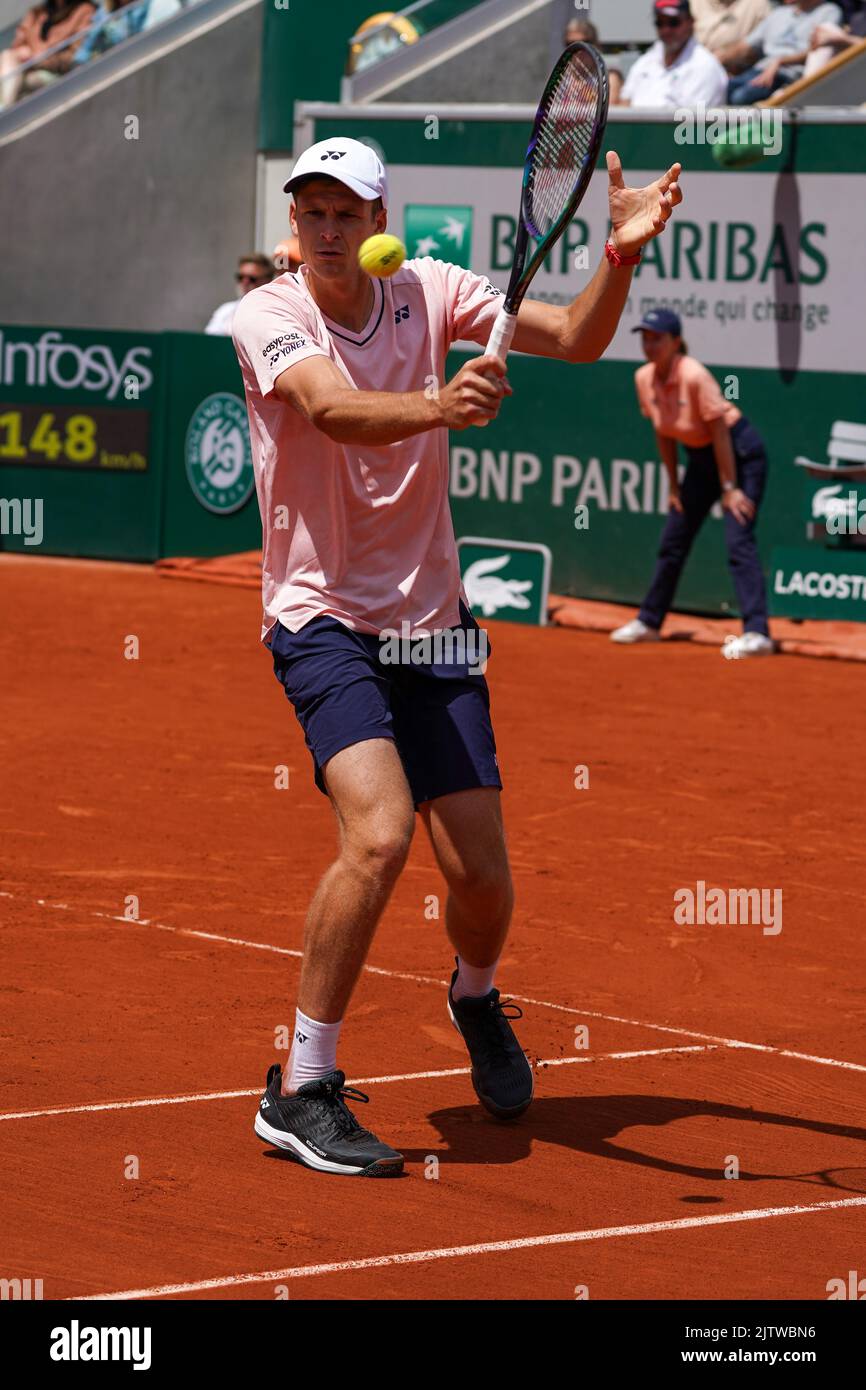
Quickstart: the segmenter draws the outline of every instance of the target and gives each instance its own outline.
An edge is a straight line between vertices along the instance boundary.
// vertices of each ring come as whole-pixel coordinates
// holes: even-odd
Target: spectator
[[[275,268],[273,262],[261,252],[240,257],[235,277],[238,287],[235,298],[220,305],[213,313],[204,331],[212,335],[231,335],[232,323],[239,300],[251,290],[269,283],[274,278]]]
[[[765,18],[770,14],[772,7],[768,0],[690,0],[695,27],[695,38],[717,57],[720,50],[730,47],[744,39]]]
[[[774,92],[802,76],[812,34],[819,24],[840,24],[842,15],[838,5],[817,0],[784,0],[744,39],[721,52],[718,57],[734,75],[731,79],[727,95],[731,105],[744,106],[765,100]]]
[[[184,6],[181,0],[151,0],[146,7],[145,16],[141,26],[143,32],[147,31],[180,13]]]
[[[599,44],[599,34],[593,23],[585,19],[573,18],[567,23],[563,37],[565,47],[577,41],[587,42],[598,48]],[[605,64],[608,75],[610,104],[618,104],[623,83],[622,73],[618,67],[612,66],[609,60],[605,55]]]
[[[810,42],[810,50],[804,66],[804,76],[811,77],[840,53],[860,43],[866,36],[866,10],[861,9],[850,16],[847,27],[843,28],[831,23],[819,23],[813,31]]]
[[[659,36],[658,41],[634,63],[624,83],[618,104],[640,107],[663,107],[680,108],[702,103],[706,108],[724,103],[727,85],[726,74],[718,60],[694,38],[694,25],[688,0],[655,0],[653,7],[654,23]]]
[[[83,35],[90,25],[95,12],[95,5],[88,0],[46,0],[28,11],[18,25],[10,48],[0,54],[0,108],[11,106],[21,95],[39,90],[67,72],[72,65],[80,39],[68,44],[58,52],[46,55],[48,50],[76,35]],[[36,63],[22,72],[20,66],[35,59]]]
[[[135,0],[101,0],[90,28],[75,55],[74,61],[77,66],[87,62],[107,49],[140,31],[147,13],[147,5]]]
[[[660,545],[655,572],[637,617],[611,633],[612,641],[628,644],[658,640],[691,548],[714,503],[720,501],[724,514],[724,536],[730,569],[744,627],[743,635],[726,638],[723,655],[730,659],[774,653],[774,645],[769,635],[766,587],[754,532],[767,477],[767,455],[761,436],[734,403],[724,398],[716,379],[704,365],[688,355],[677,313],[656,307],[645,314],[633,332],[640,332],[647,363],[636,370],[635,379],[639,408],[654,426],[658,456],[666,469],[669,485],[669,510]],[[688,465],[681,483],[679,477],[679,445],[685,448]]]
[[[296,236],[292,236],[287,239],[281,241],[275,246],[272,257],[276,272],[280,274],[285,272],[294,273],[298,270],[303,260],[299,241]]]

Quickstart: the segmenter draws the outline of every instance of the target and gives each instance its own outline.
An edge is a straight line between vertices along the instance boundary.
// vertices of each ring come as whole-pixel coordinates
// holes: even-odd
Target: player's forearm
[[[716,464],[720,482],[724,489],[726,485],[730,487],[736,485],[736,466],[729,428],[724,420],[720,418],[712,422],[712,439]]]
[[[656,433],[656,440],[659,457],[667,472],[671,489],[678,488],[678,452],[677,443],[673,438]]]
[[[804,65],[809,55],[809,50],[802,50],[804,51],[775,58],[773,64],[777,71],[784,67],[794,67]]]
[[[347,444],[387,445],[443,425],[442,413],[437,398],[428,396],[426,392],[396,393],[351,390],[335,392],[311,414],[312,423],[335,442]]]
[[[564,357],[571,362],[591,362],[599,359],[611,342],[621,317],[629,292],[632,276],[632,268],[627,266],[614,267],[605,255],[588,287],[577,296],[567,308],[562,341]]]

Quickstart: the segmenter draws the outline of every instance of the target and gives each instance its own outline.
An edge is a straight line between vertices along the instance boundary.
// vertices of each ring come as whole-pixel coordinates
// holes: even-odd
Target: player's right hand
[[[461,430],[473,425],[485,424],[496,417],[503,397],[513,393],[507,379],[505,364],[495,355],[484,355],[469,360],[441,390],[439,400],[444,424],[450,429]]]

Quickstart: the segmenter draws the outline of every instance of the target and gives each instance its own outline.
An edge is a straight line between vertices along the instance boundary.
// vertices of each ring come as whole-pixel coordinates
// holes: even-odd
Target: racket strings
[[[537,240],[546,236],[559,220],[573,195],[577,180],[592,146],[598,119],[603,73],[581,52],[570,55],[550,89],[536,129],[526,188],[527,222]]]

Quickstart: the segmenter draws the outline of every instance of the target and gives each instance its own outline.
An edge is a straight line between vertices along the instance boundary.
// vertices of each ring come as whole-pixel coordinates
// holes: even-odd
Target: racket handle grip
[[[517,325],[517,314],[511,314],[501,308],[498,313],[489,337],[485,351],[485,355],[492,355],[498,357],[505,362]],[[485,427],[489,421],[483,420],[478,422],[477,427]],[[492,380],[492,374],[488,374]]]
[[[517,314],[508,313],[504,308],[499,311],[489,338],[486,349],[486,355],[494,355],[505,361],[514,336],[517,324]]]

